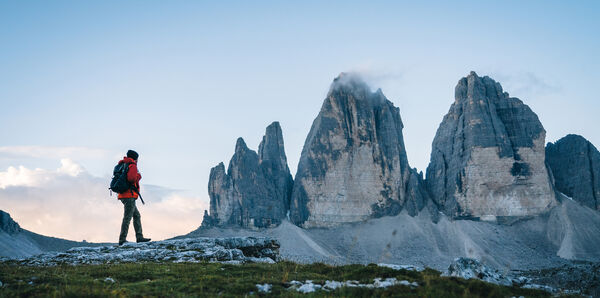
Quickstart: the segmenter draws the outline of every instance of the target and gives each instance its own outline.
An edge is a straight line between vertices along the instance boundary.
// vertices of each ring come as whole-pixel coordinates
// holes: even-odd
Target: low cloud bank
[[[92,242],[117,242],[123,211],[123,207],[114,193],[111,198],[108,188],[111,179],[92,176],[80,165],[69,159],[62,159],[60,168],[54,170],[38,169],[30,169],[22,166],[9,168],[5,171],[0,171],[0,209],[10,213],[13,218],[24,228],[40,234],[79,241],[84,240]],[[199,197],[185,192],[152,185],[144,185],[142,180],[142,193],[147,204],[136,203],[142,217],[142,224],[145,236],[156,240],[168,238],[190,232],[200,225],[204,211],[209,205]],[[135,234],[131,225],[128,240],[135,241]]]

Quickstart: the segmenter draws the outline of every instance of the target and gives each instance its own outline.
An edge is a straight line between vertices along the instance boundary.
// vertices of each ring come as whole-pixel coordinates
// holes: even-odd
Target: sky
[[[129,148],[138,151],[145,205],[138,204],[146,236],[160,240],[190,232],[201,224],[203,212],[210,205],[207,189],[209,169],[222,161],[228,164],[238,137],[243,137],[250,148],[256,150],[267,126],[275,120],[281,123],[289,166],[294,176],[305,139],[333,80],[340,72],[358,72],[375,91],[378,87],[400,109],[409,164],[425,172],[437,128],[454,100],[454,86],[472,70],[497,80],[510,95],[521,99],[536,112],[547,132],[546,141],[553,142],[570,133],[580,134],[600,147],[598,84],[600,80],[600,1],[162,1],[0,1],[0,204],[22,227],[41,234],[77,240],[116,242],[123,207],[107,189],[114,166]]]

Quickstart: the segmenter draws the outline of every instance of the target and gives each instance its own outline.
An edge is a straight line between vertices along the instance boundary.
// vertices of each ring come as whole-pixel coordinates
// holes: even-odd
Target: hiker
[[[127,236],[131,219],[133,218],[133,223],[136,235],[136,242],[147,242],[151,240],[150,238],[144,238],[142,233],[141,216],[136,206],[135,202],[139,195],[139,181],[142,179],[137,167],[138,153],[132,150],[128,150],[127,155],[123,160],[119,161],[119,164],[125,163],[128,164],[127,181],[133,186],[128,190],[118,194],[118,199],[124,204],[124,212],[119,239],[119,245],[123,245],[126,241]]]

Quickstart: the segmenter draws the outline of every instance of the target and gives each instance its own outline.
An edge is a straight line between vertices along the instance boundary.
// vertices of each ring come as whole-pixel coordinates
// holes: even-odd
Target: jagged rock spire
[[[259,162],[266,177],[270,177],[271,181],[274,185],[273,190],[275,197],[282,198],[284,207],[283,214],[287,214],[289,208],[291,193],[293,186],[293,180],[288,166],[287,159],[284,148],[283,134],[279,122],[274,122],[267,127],[265,135],[259,146],[258,154],[259,156]]]
[[[277,121],[267,127],[265,135],[259,147],[259,153],[249,149],[242,138],[238,138],[234,154],[231,160],[227,172],[222,162],[211,170],[209,180],[210,214],[205,214],[202,226],[235,226],[260,228],[279,224],[286,215],[288,208],[293,181],[287,165],[287,159],[285,154],[281,127]]]

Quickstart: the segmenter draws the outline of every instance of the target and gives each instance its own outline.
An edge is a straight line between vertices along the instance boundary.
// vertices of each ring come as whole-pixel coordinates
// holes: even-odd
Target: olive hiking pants
[[[124,214],[122,222],[120,235],[119,238],[119,242],[125,242],[127,237],[128,232],[130,223],[133,216],[133,223],[136,235],[136,239],[140,239],[144,237],[143,236],[141,221],[141,217],[139,212],[135,204],[135,198],[124,198],[119,200],[124,204]]]

